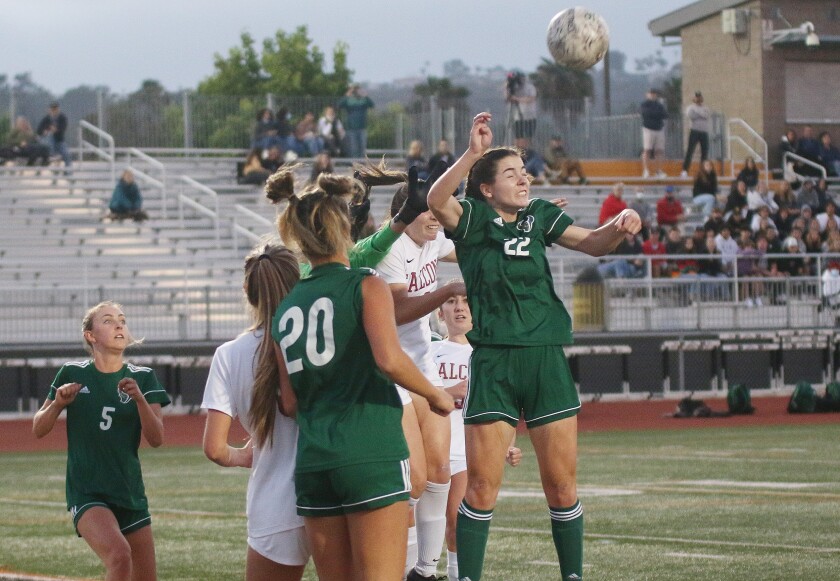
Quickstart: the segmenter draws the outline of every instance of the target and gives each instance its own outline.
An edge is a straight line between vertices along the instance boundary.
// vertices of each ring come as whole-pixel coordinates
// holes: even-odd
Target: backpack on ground
[[[827,408],[828,407],[830,411],[840,411],[840,382],[831,382],[826,385],[824,401]]]
[[[731,385],[728,390],[727,397],[727,401],[729,412],[734,415],[746,415],[751,414],[756,410],[751,404],[751,396],[748,388],[745,384],[737,383]]]
[[[816,393],[811,384],[805,381],[799,381],[796,385],[789,401],[787,409],[789,413],[814,413],[816,409],[817,398]]]
[[[721,412],[712,410],[706,403],[701,400],[696,400],[689,396],[680,400],[676,410],[672,417],[677,418],[698,418],[721,417],[726,417],[730,415],[729,412]]]

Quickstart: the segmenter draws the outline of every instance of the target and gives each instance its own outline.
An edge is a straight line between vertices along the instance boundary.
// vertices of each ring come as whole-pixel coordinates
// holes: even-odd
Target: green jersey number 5
[[[511,256],[529,256],[529,252],[526,247],[530,244],[531,240],[530,238],[513,238],[504,241],[504,254]]]
[[[280,340],[280,346],[283,353],[287,371],[290,375],[303,369],[302,359],[289,360],[288,349],[296,343],[305,332],[305,347],[306,357],[313,366],[323,366],[330,362],[335,354],[335,347],[333,327],[334,311],[334,306],[330,298],[322,297],[314,302],[309,309],[308,315],[305,320],[304,312],[300,307],[295,306],[286,311],[279,320],[280,331],[287,329],[291,321],[291,331]],[[323,340],[319,350],[319,334]]]

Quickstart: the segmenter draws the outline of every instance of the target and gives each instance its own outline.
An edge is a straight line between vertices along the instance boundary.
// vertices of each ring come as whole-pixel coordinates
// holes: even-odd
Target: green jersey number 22
[[[513,238],[504,241],[504,254],[511,256],[529,256],[529,252],[526,247],[530,244],[531,240],[530,238]]]
[[[323,366],[333,359],[335,352],[334,334],[333,330],[334,306],[330,299],[323,297],[314,302],[309,309],[306,322],[303,310],[299,307],[295,306],[286,311],[278,322],[281,330],[286,329],[291,321],[291,331],[281,339],[280,343],[288,373],[292,374],[303,370],[302,359],[289,360],[287,352],[288,348],[295,344],[302,335],[306,332],[305,345],[306,357],[314,366]],[[319,351],[318,337],[319,333],[324,341]]]

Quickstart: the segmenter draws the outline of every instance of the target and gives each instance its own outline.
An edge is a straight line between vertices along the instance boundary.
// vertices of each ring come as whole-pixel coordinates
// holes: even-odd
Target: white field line
[[[604,534],[594,533],[584,533],[584,538],[626,541],[653,542],[662,543],[685,544],[709,546],[749,548],[802,551],[813,553],[833,553],[840,554],[840,547],[821,547],[781,544],[715,540],[678,538],[637,535]],[[510,533],[546,535],[546,530],[526,529],[509,527],[494,527],[492,530]]]
[[[663,555],[667,557],[682,558],[690,558],[712,560],[731,560],[733,557],[722,555],[717,555],[701,553],[675,552],[668,552]]]
[[[626,453],[622,454],[596,454],[600,457],[611,457],[619,459],[654,461],[658,460],[667,461],[685,461],[690,462],[703,461],[748,463],[759,464],[774,462],[781,462],[795,464],[840,466],[840,460],[825,460],[802,458],[769,457],[763,458],[733,456],[725,453],[675,455],[666,453],[660,454],[637,454]]]

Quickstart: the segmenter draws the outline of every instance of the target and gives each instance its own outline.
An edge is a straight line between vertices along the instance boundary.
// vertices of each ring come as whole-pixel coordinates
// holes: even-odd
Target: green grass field
[[[840,456],[837,452],[840,430],[837,425],[593,433],[580,435],[579,481],[586,522],[585,570],[588,580],[716,580],[761,581],[803,579],[811,581],[840,579]],[[198,448],[144,449],[142,460],[154,523],[160,580],[222,580],[243,578],[245,549],[244,495],[247,475],[244,470],[224,470],[208,462]],[[84,578],[102,578],[102,569],[96,557],[74,533],[64,506],[64,453],[58,453],[0,454],[0,570]],[[526,453],[521,467],[509,470],[493,520],[484,579],[512,581],[559,579],[545,502],[542,498],[536,465],[527,437],[518,442]],[[304,579],[317,579],[311,566]]]

